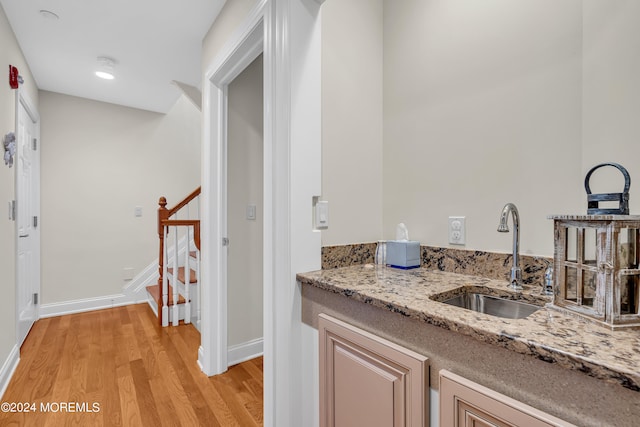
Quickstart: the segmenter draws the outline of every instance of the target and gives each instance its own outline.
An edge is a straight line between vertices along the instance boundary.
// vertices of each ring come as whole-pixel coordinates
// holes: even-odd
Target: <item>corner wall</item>
[[[42,304],[48,304],[120,294],[126,283],[123,269],[131,267],[136,275],[158,257],[157,217],[158,197],[166,196],[170,208],[200,185],[200,148],[201,114],[183,95],[166,115],[44,91],[40,94],[42,155],[42,224]],[[142,207],[142,217],[134,217],[135,206]]]

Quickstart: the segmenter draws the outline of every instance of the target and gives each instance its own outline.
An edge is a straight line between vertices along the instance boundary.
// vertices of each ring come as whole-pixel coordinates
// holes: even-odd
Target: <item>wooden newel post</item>
[[[157,226],[158,224],[159,250],[159,255],[158,259],[159,267],[159,275],[158,284],[159,290],[158,313],[158,317],[161,323],[162,322],[161,315],[162,293],[163,294],[162,286],[163,280],[164,249],[164,229],[162,222],[168,219],[169,215],[169,211],[166,207],[167,201],[164,196],[159,198],[158,219]]]
[[[164,228],[162,224],[163,221],[168,219],[169,214],[169,210],[166,208],[167,202],[165,197],[160,197],[158,202],[159,206],[158,211],[158,226],[159,248],[159,278],[158,283],[161,287],[162,283],[164,255]]]

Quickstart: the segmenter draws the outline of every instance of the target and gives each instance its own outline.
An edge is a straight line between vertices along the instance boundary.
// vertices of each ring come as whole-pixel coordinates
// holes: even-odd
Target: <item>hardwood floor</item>
[[[192,325],[160,328],[153,313],[146,303],[130,306],[45,319],[37,321],[22,347],[20,363],[2,399],[4,405],[0,417],[0,426],[205,426],[230,426],[249,427],[263,425],[263,370],[262,357],[232,367],[224,374],[209,378],[202,373],[196,363],[200,335]],[[21,412],[4,412],[7,402]]]

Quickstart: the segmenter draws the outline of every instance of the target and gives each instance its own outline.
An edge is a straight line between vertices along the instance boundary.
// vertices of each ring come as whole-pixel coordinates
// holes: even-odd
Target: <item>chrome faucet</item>
[[[523,290],[522,283],[522,276],[521,269],[519,266],[519,238],[520,230],[518,208],[512,203],[507,203],[504,207],[501,214],[499,225],[497,229],[498,232],[509,232],[509,228],[507,223],[509,214],[510,212],[512,216],[514,228],[513,239],[513,264],[511,270],[509,286],[515,291],[519,291]]]

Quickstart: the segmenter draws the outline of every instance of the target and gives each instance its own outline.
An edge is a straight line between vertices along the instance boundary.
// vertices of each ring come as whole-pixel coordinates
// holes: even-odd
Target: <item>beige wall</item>
[[[382,172],[383,78],[382,74],[383,46],[383,0],[327,0],[322,7],[322,159],[323,164],[322,185],[322,199],[330,201],[330,227],[322,234],[323,244],[341,244],[376,240],[381,238],[382,218]]]
[[[228,220],[228,235],[230,242],[228,253],[228,344],[230,346],[246,343],[263,337],[263,132],[263,65],[262,55],[251,64],[228,86],[228,183],[229,189],[227,210]],[[256,205],[256,220],[246,219],[246,209],[249,204]]]
[[[584,175],[591,166],[606,161],[617,161],[626,166],[634,179],[640,172],[631,160],[639,154],[637,118],[640,108],[640,88],[638,50],[637,2],[522,0],[492,0],[488,2],[430,0],[387,0],[383,2],[383,102],[371,98],[369,77],[377,73],[375,56],[362,54],[360,73],[350,75],[352,51],[370,52],[372,34],[379,34],[379,3],[356,0],[327,0],[323,7],[323,192],[331,207],[331,230],[323,232],[323,245],[394,238],[396,223],[405,222],[412,238],[429,245],[448,246],[447,216],[462,215],[467,217],[467,249],[510,251],[512,235],[495,232],[500,211],[506,202],[514,202],[521,212],[521,253],[551,255],[553,246],[552,225],[546,215],[557,213],[586,213],[586,198],[583,185]],[[380,131],[375,113],[365,125],[357,122],[360,112],[383,108],[382,172],[373,152],[381,148],[364,135]],[[623,186],[617,172],[604,171],[594,177],[594,192],[615,191]],[[363,218],[378,215],[374,201],[382,196],[383,227],[378,227]],[[631,186],[631,213],[640,213],[640,198]],[[359,39],[364,27],[372,30],[369,38]],[[378,189],[374,177],[383,176],[382,189]]]
[[[0,159],[0,204],[3,213],[0,217],[0,269],[2,276],[0,287],[3,296],[0,301],[0,322],[3,326],[3,332],[0,336],[0,364],[2,364],[16,343],[15,298],[15,222],[7,220],[7,203],[15,198],[15,166],[11,168],[4,165],[4,161]],[[8,64],[16,66],[24,80],[24,84],[20,87],[25,90],[36,108],[38,107],[38,96],[37,87],[24,57],[2,7],[0,5],[0,62],[1,66],[0,103],[0,141],[6,133],[15,131],[15,90],[10,89],[8,82]],[[0,148],[0,152],[4,155],[4,150]]]
[[[580,0],[557,2],[553,0],[490,0],[480,3],[472,1],[444,1],[401,0],[385,2],[384,120],[384,238],[392,238],[397,222],[406,222],[412,238],[429,245],[448,246],[447,217],[453,215],[466,215],[467,248],[509,252],[513,235],[496,232],[500,211],[506,202],[513,202],[518,206],[521,218],[521,253],[546,255],[552,254],[553,243],[552,222],[546,219],[547,214],[581,212],[581,80],[582,13]]]
[[[630,214],[640,214],[640,164],[637,160],[640,156],[640,67],[640,27],[638,18],[640,14],[640,2],[633,0],[624,0],[613,2],[605,2],[598,0],[584,0],[583,111],[583,133],[582,176],[594,165],[607,161],[620,162],[631,174],[630,203]],[[619,172],[612,168],[604,168],[593,174],[592,188],[593,192],[620,192],[623,187],[623,180]]]
[[[118,294],[125,284],[122,270],[132,267],[135,275],[157,258],[158,244],[156,221],[157,201],[160,196],[166,195],[170,208],[200,184],[200,150],[201,114],[186,98],[181,97],[169,113],[165,115],[44,91],[40,93],[42,151],[42,303],[49,303]],[[142,217],[134,217],[135,206],[142,207]]]

